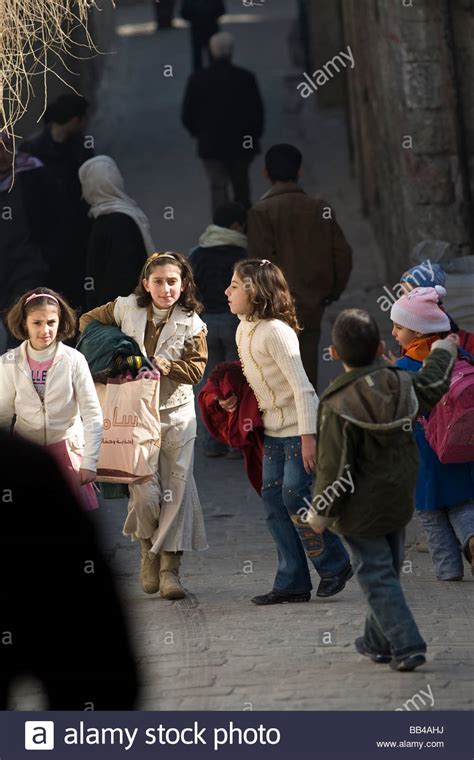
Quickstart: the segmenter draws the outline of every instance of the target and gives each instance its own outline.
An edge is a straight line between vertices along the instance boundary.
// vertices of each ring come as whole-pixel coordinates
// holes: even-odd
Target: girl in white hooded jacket
[[[22,295],[7,314],[7,325],[12,334],[23,341],[19,347],[8,351],[0,358],[0,427],[10,429],[15,415],[14,432],[48,448],[79,498],[84,508],[97,508],[97,503],[92,484],[95,479],[102,435],[103,421],[101,409],[88,365],[83,355],[71,347],[64,345],[63,340],[75,336],[77,315],[59,294],[47,288],[39,288]]]

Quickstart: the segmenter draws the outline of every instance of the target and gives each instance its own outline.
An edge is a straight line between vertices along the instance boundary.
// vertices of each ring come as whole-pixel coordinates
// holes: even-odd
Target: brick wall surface
[[[410,251],[420,240],[436,238],[449,241],[458,255],[472,254],[466,189],[462,181],[460,140],[464,139],[469,156],[471,183],[474,176],[474,89],[471,84],[474,67],[474,3],[470,0],[451,0],[451,9],[464,125],[461,131],[456,106],[452,64],[446,36],[445,3],[430,0],[340,0],[343,22],[344,45],[351,45],[356,67],[345,71],[348,89],[350,120],[355,152],[355,167],[361,187],[364,206],[370,217],[387,261],[389,274],[395,277],[406,264]],[[340,44],[338,25],[319,27],[317,20],[320,2],[322,17],[327,18],[326,3],[322,0],[312,0],[313,47],[318,47],[317,35],[324,35],[324,51]]]

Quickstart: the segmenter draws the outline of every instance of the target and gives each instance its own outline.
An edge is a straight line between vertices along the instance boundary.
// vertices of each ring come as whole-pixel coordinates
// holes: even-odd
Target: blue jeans
[[[399,578],[404,556],[404,529],[384,536],[373,538],[344,537],[350,549],[354,570],[367,602],[369,609],[366,619],[364,638],[366,646],[376,654],[390,654],[398,661],[408,654],[426,652],[426,645],[420,634],[416,623],[404,597]]]
[[[425,531],[431,556],[435,567],[437,578],[443,580],[463,576],[464,572],[461,550],[464,550],[469,540],[474,534],[474,503],[469,503],[461,506],[431,510],[421,510],[417,512],[419,521]]]
[[[279,564],[273,587],[274,591],[288,593],[302,593],[310,591],[312,587],[307,561],[307,557],[322,578],[329,578],[342,572],[349,562],[349,557],[339,537],[327,530],[323,535],[316,535],[302,519],[311,502],[311,490],[312,476],[307,474],[304,468],[301,452],[301,440],[300,436],[279,438],[265,435],[264,443],[262,500],[265,509],[267,526],[277,545]]]
[[[206,324],[208,329],[207,341],[208,349],[208,360],[203,378],[196,390],[197,395],[215,366],[222,362],[229,362],[238,360],[235,335],[238,324],[238,318],[229,312],[219,313],[209,313],[205,312],[200,316]],[[203,447],[206,451],[210,451],[226,453],[229,449],[226,445],[218,441],[204,428],[201,434]]]

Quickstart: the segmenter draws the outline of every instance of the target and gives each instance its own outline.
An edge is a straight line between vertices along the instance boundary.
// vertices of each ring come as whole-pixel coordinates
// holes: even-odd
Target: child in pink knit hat
[[[445,581],[461,581],[464,573],[462,556],[463,552],[474,573],[474,462],[447,464],[442,464],[426,440],[423,427],[418,421],[415,430],[415,437],[419,448],[420,464],[416,492],[416,507],[420,521],[426,533],[429,547],[438,580]],[[410,371],[418,372],[429,354],[432,343],[450,332],[450,320],[438,303],[447,291],[441,286],[416,288],[404,295],[393,304],[390,316],[393,323],[392,334],[401,347],[402,357],[395,362],[397,366]]]

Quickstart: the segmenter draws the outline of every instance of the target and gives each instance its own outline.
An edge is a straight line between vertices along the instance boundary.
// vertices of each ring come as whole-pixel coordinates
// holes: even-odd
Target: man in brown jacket
[[[282,268],[288,281],[295,300],[299,319],[304,329],[299,337],[302,360],[309,380],[317,390],[318,350],[323,312],[326,304],[339,298],[347,284],[352,266],[352,251],[335,219],[334,211],[323,199],[309,197],[298,183],[302,160],[301,152],[291,144],[277,144],[268,149],[265,158],[265,174],[273,186],[250,211],[248,218],[248,241],[250,258],[267,258]]]

